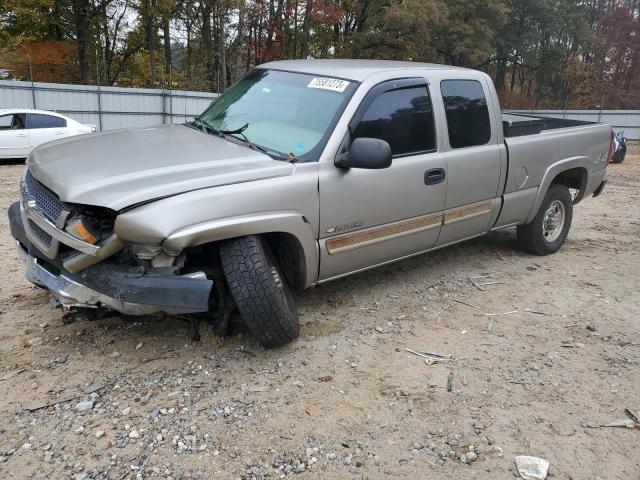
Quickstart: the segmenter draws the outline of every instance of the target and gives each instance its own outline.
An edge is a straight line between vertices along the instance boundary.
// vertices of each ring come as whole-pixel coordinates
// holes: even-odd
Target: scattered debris
[[[410,348],[406,348],[405,350],[416,355],[424,357],[433,357],[446,360],[451,360],[453,359],[451,355],[443,355],[435,352],[423,351],[418,351]]]
[[[484,291],[485,289],[475,281],[472,277],[468,277],[467,279],[470,284],[476,288],[481,291]]]
[[[477,285],[481,287],[493,285],[500,284],[504,284],[504,282],[496,281],[492,281],[490,282],[478,283]]]
[[[49,402],[39,402],[26,407],[25,406],[25,410],[33,412],[41,409],[70,401],[80,396],[79,394],[71,394]]]
[[[305,413],[310,416],[316,415],[317,414],[319,410],[319,406],[316,404],[310,404],[305,407]]]
[[[318,377],[318,381],[323,382],[329,382],[333,380],[333,376],[331,375],[326,375]]]
[[[0,376],[0,381],[3,381],[8,380],[12,378],[25,371],[27,370],[23,368],[19,368],[8,373],[1,377]]]
[[[453,385],[453,376],[454,376],[453,372],[450,372],[448,376],[447,383],[447,391],[450,392],[452,391]]]
[[[449,362],[455,359],[451,356],[446,356],[433,352],[423,352],[417,351],[406,347],[406,351],[421,357],[424,358],[427,365],[431,365],[439,363],[444,363]]]
[[[71,393],[52,401],[44,402],[38,402],[29,406],[25,407],[25,410],[32,412],[45,408],[70,401],[80,397],[83,393]],[[94,383],[86,387],[82,392],[87,395],[94,393],[106,387],[105,385]]]
[[[518,313],[520,311],[516,310],[513,310],[515,311],[510,311],[502,313],[486,313],[485,315],[488,317],[492,317],[509,315]]]
[[[550,465],[548,461],[541,458],[529,456],[517,456],[515,459],[516,466],[521,477],[526,480],[542,480],[546,479]]]
[[[548,316],[553,316],[550,314],[545,312],[533,310],[528,308],[526,308],[522,309],[523,312],[541,315]]]
[[[491,332],[493,327],[493,319],[492,317],[488,317],[485,322],[485,330],[489,332]]]
[[[79,413],[83,413],[92,410],[94,405],[93,401],[80,401],[82,402],[78,402],[74,407],[74,410]]]
[[[624,410],[628,417],[634,421],[636,423],[640,423],[640,419],[637,413],[628,408],[624,408],[626,409]]]
[[[457,299],[451,298],[452,301],[468,306],[472,308],[479,308],[479,306],[474,305]]]
[[[606,424],[602,425],[604,427],[613,427],[634,428],[639,428],[640,430],[640,424],[631,419],[618,419],[620,420],[615,420]]]
[[[105,389],[105,385],[97,383],[92,383],[83,389],[83,392],[88,395],[103,389],[104,387]]]
[[[614,420],[608,423],[604,424],[592,422],[586,422],[582,425],[587,428],[615,427],[619,428],[640,429],[640,418],[637,413],[626,407],[624,411],[628,418]]]
[[[449,305],[443,308],[434,314],[434,316],[438,316],[442,313],[449,310],[452,306],[453,308],[453,304],[449,304]]]

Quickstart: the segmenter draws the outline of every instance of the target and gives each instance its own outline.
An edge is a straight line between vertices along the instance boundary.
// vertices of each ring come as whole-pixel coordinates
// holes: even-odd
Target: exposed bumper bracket
[[[80,275],[66,274],[57,274],[51,271],[38,259],[29,254],[19,242],[18,249],[26,264],[26,278],[34,284],[47,288],[57,297],[64,307],[75,307],[94,308],[105,307],[129,315],[147,315],[161,312],[169,314],[178,314],[204,312],[208,310],[209,297],[213,282],[208,280],[166,275],[141,275],[131,274],[127,268],[111,264],[100,264],[83,271]]]

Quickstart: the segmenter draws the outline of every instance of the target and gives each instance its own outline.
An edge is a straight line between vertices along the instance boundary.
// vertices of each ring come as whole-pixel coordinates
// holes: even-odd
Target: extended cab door
[[[506,160],[505,144],[499,142],[497,118],[489,85],[476,79],[443,79],[439,86],[445,109],[446,125],[446,148],[447,174],[448,178],[443,227],[437,245],[441,246],[485,233],[490,229],[500,207],[502,165],[501,159]]]
[[[29,152],[28,136],[26,128],[26,114],[22,113],[14,113],[10,114],[0,115],[0,158],[11,158],[26,157]]]
[[[29,113],[28,117],[29,143],[32,148],[44,143],[58,139],[67,136],[67,124],[66,119],[53,115]]]
[[[342,169],[331,164],[321,165],[320,184],[320,281],[400,258],[432,248],[436,242],[440,231],[447,179],[446,162],[443,155],[438,150],[438,129],[435,121],[429,86],[424,78],[387,81],[372,88],[362,101],[353,118],[339,154],[356,138],[363,137],[382,139],[389,143],[393,156],[392,165],[387,169],[371,170],[358,168]]]

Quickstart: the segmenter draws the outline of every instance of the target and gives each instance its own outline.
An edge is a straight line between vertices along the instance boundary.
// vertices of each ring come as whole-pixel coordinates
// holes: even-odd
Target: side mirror
[[[361,137],[354,140],[351,145],[348,152],[341,155],[335,162],[336,166],[342,168],[384,169],[392,165],[392,153],[389,144],[383,140],[372,138]]]

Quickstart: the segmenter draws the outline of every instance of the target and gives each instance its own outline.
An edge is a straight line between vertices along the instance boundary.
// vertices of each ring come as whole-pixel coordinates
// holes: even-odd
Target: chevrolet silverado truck
[[[502,229],[515,228],[523,249],[539,256],[554,253],[565,243],[571,223],[573,206],[589,195],[597,196],[604,188],[612,131],[609,125],[558,119],[502,114],[490,76],[476,70],[409,62],[349,60],[276,61],[258,66],[219,96],[199,118],[185,124],[116,131],[55,141],[38,147],[29,156],[20,186],[21,198],[9,208],[10,228],[26,264],[26,279],[51,291],[64,308],[119,312],[126,315],[167,314],[195,314],[210,319],[218,333],[228,331],[228,318],[237,310],[249,330],[264,347],[276,347],[297,338],[300,327],[292,292]]]

